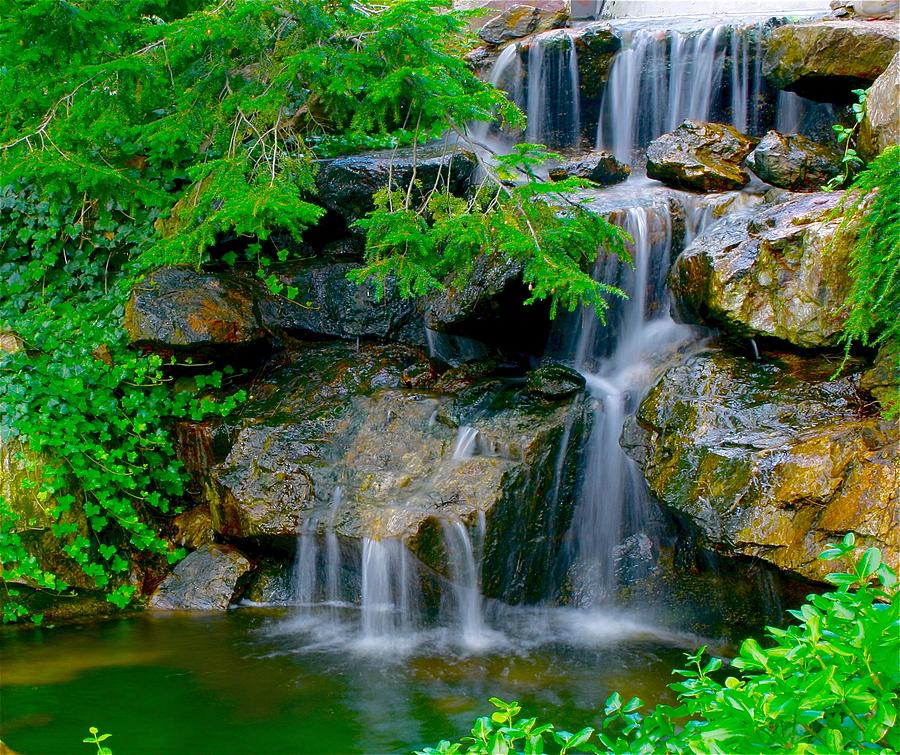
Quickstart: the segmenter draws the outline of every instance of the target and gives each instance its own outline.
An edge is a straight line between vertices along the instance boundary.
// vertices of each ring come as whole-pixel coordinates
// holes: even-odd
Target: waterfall
[[[596,141],[597,148],[610,150],[620,161],[633,162],[635,149],[646,146],[652,139],[675,128],[686,118],[704,121],[727,120],[739,130],[757,133],[760,127],[760,103],[764,82],[761,70],[761,25],[739,27],[721,25],[694,31],[662,30],[655,28],[622,31],[623,47],[614,60],[601,102]],[[726,103],[722,97],[722,82],[727,63],[731,65],[730,98]]]
[[[326,571],[325,600],[332,605],[340,603],[342,598],[341,589],[341,571],[342,567],[341,560],[340,545],[335,530],[335,517],[342,500],[342,486],[336,486],[333,492],[330,514],[329,526],[326,533]]]
[[[569,360],[583,372],[595,406],[592,431],[586,448],[582,487],[568,537],[568,558],[573,565],[572,587],[575,598],[581,605],[595,605],[611,598],[615,582],[612,553],[626,532],[645,530],[649,504],[645,484],[637,466],[618,445],[626,415],[635,410],[644,390],[648,388],[660,359],[688,337],[689,330],[670,319],[666,300],[665,277],[671,256],[672,220],[670,205],[666,200],[639,204],[614,214],[610,218],[630,234],[634,241],[629,249],[635,266],[632,270],[602,256],[595,269],[595,278],[616,283],[627,291],[630,299],[612,308],[609,326],[603,327],[592,310],[582,310]]]
[[[317,564],[318,546],[316,533],[307,531],[301,531],[298,538],[298,543],[295,573],[294,600],[300,607],[307,608],[316,602],[317,594]]]
[[[574,38],[563,30],[556,30],[538,35],[532,38],[528,47],[526,94],[525,102],[512,98],[525,110],[527,117],[525,140],[531,143],[553,144],[557,146],[577,146],[580,139],[581,126],[580,85],[576,44]]]
[[[466,425],[459,427],[451,458],[455,461],[459,461],[467,459],[473,456],[477,449],[477,444],[479,432],[476,428]]]
[[[454,599],[455,613],[453,623],[460,629],[460,638],[464,647],[473,648],[483,647],[489,636],[483,617],[483,600],[481,592],[481,551],[483,547],[485,528],[485,517],[483,512],[478,512],[476,539],[474,545],[465,525],[459,519],[442,521],[442,526]]]
[[[402,542],[396,539],[376,539],[364,538],[362,548],[361,626],[363,639],[372,642],[390,640],[400,634],[408,633],[418,627],[417,582],[413,563],[410,554]]]

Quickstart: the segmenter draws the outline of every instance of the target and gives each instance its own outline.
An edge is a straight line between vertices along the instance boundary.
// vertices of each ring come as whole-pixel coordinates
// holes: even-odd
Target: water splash
[[[379,540],[364,538],[362,548],[361,628],[363,640],[376,645],[380,642],[388,642],[399,634],[408,634],[417,628],[419,624],[417,593],[418,582],[410,554],[402,542],[396,539],[383,539]]]

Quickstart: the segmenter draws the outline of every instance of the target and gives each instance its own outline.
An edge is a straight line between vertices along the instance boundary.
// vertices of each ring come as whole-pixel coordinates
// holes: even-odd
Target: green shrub
[[[854,181],[841,208],[846,218],[845,223],[859,222],[859,236],[851,254],[850,271],[853,284],[847,299],[848,318],[844,328],[843,339],[848,353],[853,344],[857,343],[882,349],[898,386],[884,403],[885,415],[896,418],[900,413],[900,146],[887,147]]]
[[[766,646],[747,638],[725,674],[722,659],[705,656],[705,647],[687,656],[687,667],[673,671],[682,678],[668,686],[678,694],[676,706],[660,705],[649,711],[638,697],[624,703],[617,692],[608,697],[599,727],[586,727],[573,734],[532,718],[520,718],[520,705],[492,698],[496,712],[478,719],[470,735],[457,742],[442,741],[437,747],[424,748],[418,755],[542,753],[546,747],[555,752],[674,753],[766,753],[780,751],[815,753],[894,751],[900,746],[900,731],[896,728],[898,695],[900,691],[900,593],[895,572],[882,562],[880,550],[871,547],[860,556],[852,573],[830,573],[825,579],[836,587],[835,591],[809,597],[810,602],[790,613],[800,621],[786,629],[768,628]],[[821,559],[845,558],[854,551],[855,539],[851,532],[839,545],[829,547]]]

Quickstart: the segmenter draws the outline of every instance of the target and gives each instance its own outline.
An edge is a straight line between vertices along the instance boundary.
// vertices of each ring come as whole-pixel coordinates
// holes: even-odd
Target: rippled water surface
[[[513,611],[494,619],[476,647],[462,643],[450,629],[434,629],[378,641],[359,641],[351,609],[326,608],[301,615],[290,609],[247,608],[216,615],[142,615],[112,622],[54,629],[4,630],[0,635],[0,738],[21,755],[90,752],[81,742],[90,725],[114,735],[107,743],[116,755],[202,753],[361,753],[406,752],[444,737],[461,737],[475,717],[489,711],[488,696],[520,700],[531,714],[549,717],[568,729],[590,723],[605,697],[613,690],[655,701],[670,700],[664,685],[671,680],[670,671],[699,640],[658,630],[633,615],[560,609],[549,612]]]

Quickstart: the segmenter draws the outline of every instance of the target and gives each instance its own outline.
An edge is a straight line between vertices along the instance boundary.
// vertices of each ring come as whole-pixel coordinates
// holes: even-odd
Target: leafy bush
[[[837,590],[809,597],[810,602],[791,612],[800,622],[785,629],[767,628],[768,648],[753,639],[745,640],[726,677],[721,658],[705,658],[705,647],[687,656],[687,667],[673,671],[682,678],[668,686],[678,694],[676,706],[660,705],[649,711],[638,697],[624,702],[617,692],[608,697],[599,727],[586,727],[573,734],[532,718],[520,718],[520,705],[492,697],[495,713],[478,719],[470,735],[457,742],[444,741],[420,751],[418,755],[542,753],[547,745],[557,752],[674,753],[764,753],[780,751],[807,753],[859,752],[869,750],[896,751],[900,746],[900,732],[897,728],[897,703],[900,692],[900,597],[896,573],[882,561],[880,550],[871,547],[860,556],[852,573],[833,573],[825,577]],[[820,556],[825,560],[850,556],[856,543],[852,532]]]
[[[841,209],[846,215],[845,223],[859,221],[859,236],[851,254],[850,271],[853,283],[846,303],[849,313],[842,337],[848,352],[854,343],[879,347],[883,350],[899,387],[900,385],[900,146],[891,146],[871,162],[852,184]],[[888,417],[900,416],[900,387],[885,401],[884,409]]]

